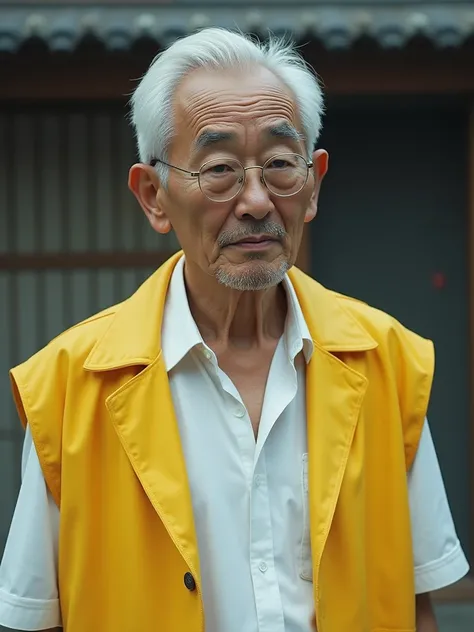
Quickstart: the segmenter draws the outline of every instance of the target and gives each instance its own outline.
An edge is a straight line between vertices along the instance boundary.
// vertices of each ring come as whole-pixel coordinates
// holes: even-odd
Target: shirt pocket
[[[311,550],[310,531],[309,500],[308,467],[308,453],[302,455],[301,472],[301,487],[303,510],[303,525],[301,543],[299,557],[299,574],[302,579],[308,581],[312,581],[313,577],[312,554]]]

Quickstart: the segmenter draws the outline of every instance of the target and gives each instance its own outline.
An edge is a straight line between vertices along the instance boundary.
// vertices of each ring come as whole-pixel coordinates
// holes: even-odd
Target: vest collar
[[[174,269],[183,253],[179,251],[169,259],[128,299],[118,305],[109,327],[92,349],[84,364],[85,369],[91,371],[106,371],[136,365],[149,365],[161,355],[161,329],[168,286]],[[292,268],[288,273],[315,345],[329,352],[365,351],[376,347],[377,343],[344,305],[345,299],[327,289],[296,268]]]

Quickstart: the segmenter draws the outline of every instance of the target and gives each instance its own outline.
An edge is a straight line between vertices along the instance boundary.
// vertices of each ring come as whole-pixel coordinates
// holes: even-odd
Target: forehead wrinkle
[[[281,88],[269,85],[263,87],[263,95],[261,89],[251,94],[246,93],[240,94],[231,88],[213,89],[202,87],[195,89],[184,90],[182,104],[185,115],[192,120],[198,118],[202,115],[212,116],[212,114],[224,116],[231,114],[248,115],[252,116],[269,113],[268,111],[282,110],[290,119],[295,120],[296,109],[294,101],[288,93]]]
[[[293,98],[286,90],[278,86],[264,85],[259,87],[258,91],[251,94],[247,92],[240,93],[232,88],[218,88],[220,89],[201,87],[201,86],[196,89],[188,88],[183,90],[183,96],[187,97],[186,102],[191,101],[199,107],[202,103],[206,104],[211,101],[222,97],[233,102],[266,98],[272,99],[277,98],[293,103]],[[264,94],[257,94],[263,89]]]
[[[225,106],[244,107],[254,103],[264,101],[266,102],[284,104],[291,109],[295,109],[293,100],[285,93],[279,90],[269,91],[264,93],[244,94],[239,94],[229,90],[200,90],[200,91],[188,96],[186,105],[184,106],[187,110],[206,106],[213,102],[217,106],[221,105]]]
[[[188,128],[192,136],[191,145],[207,126],[214,131],[232,131],[238,139],[247,133],[241,126],[246,126],[250,123],[261,129],[270,126],[272,122],[276,125],[286,120],[293,128],[300,129],[300,122],[297,110],[297,106],[292,95],[284,85],[265,81],[260,84],[251,84],[247,90],[244,76],[244,83],[241,87],[238,81],[234,84],[215,87],[206,83],[205,78],[201,84],[192,79],[191,83],[183,85],[176,95],[177,99],[175,103],[177,107],[176,113],[181,125]],[[223,82],[229,79],[224,75]],[[196,151],[193,147],[192,154]]]
[[[277,104],[273,101],[260,100],[258,103],[249,103],[237,105],[233,103],[223,106],[223,104],[215,104],[211,109],[207,107],[203,109],[195,109],[188,106],[185,113],[188,123],[191,128],[198,129],[208,125],[236,123],[237,124],[245,122],[249,120],[261,118],[270,119],[287,119],[293,128],[296,122],[296,114],[294,108],[289,104]]]
[[[225,104],[209,104],[204,108],[188,108],[186,114],[188,119],[192,124],[207,117],[211,120],[219,118],[226,122],[230,122],[262,117],[286,118],[293,123],[296,118],[294,109],[290,106],[285,106],[285,104],[277,104],[273,101],[266,102],[261,100],[253,103],[238,104],[234,103]]]

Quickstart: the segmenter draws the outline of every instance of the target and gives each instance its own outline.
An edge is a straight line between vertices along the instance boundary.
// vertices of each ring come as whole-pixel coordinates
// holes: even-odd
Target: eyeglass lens
[[[199,176],[199,182],[202,192],[210,199],[214,201],[226,201],[231,199],[239,193],[243,186],[245,178],[245,170],[238,160],[230,159],[218,159],[207,162],[201,168]],[[284,197],[296,194],[304,187],[308,177],[308,166],[304,158],[296,154],[281,154],[274,157],[264,165],[262,176],[269,191],[278,196]]]

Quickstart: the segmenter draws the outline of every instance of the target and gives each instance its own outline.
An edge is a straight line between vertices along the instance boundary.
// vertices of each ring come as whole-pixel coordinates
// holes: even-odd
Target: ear
[[[164,210],[163,197],[164,190],[160,183],[158,175],[153,167],[141,163],[137,163],[132,166],[129,171],[128,185],[144,212],[150,224],[155,231],[162,234],[169,233],[172,229],[171,224]]]
[[[311,221],[317,215],[317,207],[321,185],[322,181],[328,170],[329,157],[328,152],[322,149],[319,149],[313,153],[312,159],[313,165],[314,187],[308,207],[305,216],[304,221],[307,222]]]

